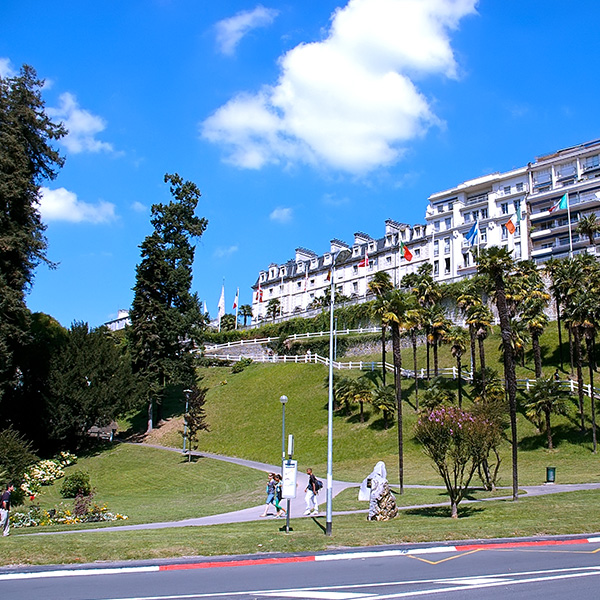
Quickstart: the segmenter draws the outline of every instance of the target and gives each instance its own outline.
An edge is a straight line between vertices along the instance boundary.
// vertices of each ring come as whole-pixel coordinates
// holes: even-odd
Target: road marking
[[[308,591],[298,590],[300,591],[281,592],[281,591],[265,594],[259,594],[262,596],[284,598],[300,598],[308,600],[354,600],[376,598],[375,594],[350,593],[342,592],[328,592]]]

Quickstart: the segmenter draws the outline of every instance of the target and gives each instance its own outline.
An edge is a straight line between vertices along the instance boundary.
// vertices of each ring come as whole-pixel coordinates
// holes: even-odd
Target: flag
[[[403,254],[404,258],[408,261],[411,261],[413,257],[412,253],[410,251],[406,245],[401,241],[400,244],[400,250]]]
[[[225,298],[224,285],[223,283],[220,299],[218,305],[218,319],[220,323],[221,319],[225,314]]]
[[[516,230],[515,222],[512,220],[515,219],[515,215],[512,215],[509,219],[505,224],[506,229],[507,229],[510,234],[514,234]]]
[[[206,303],[204,300],[203,305],[203,313],[206,314],[208,313],[207,306],[206,307]]]
[[[479,230],[478,221],[475,221],[475,222],[472,227],[469,231],[465,236],[465,238],[470,244],[472,246],[477,242],[477,238],[479,234]]]
[[[567,209],[568,207],[568,195],[569,194],[565,193],[556,204],[553,205],[549,210],[549,212],[553,212],[553,211],[558,209],[560,210]]]
[[[306,264],[305,269],[304,287],[304,291],[306,292],[308,284],[308,277],[309,275],[308,264]]]
[[[237,288],[236,294],[233,305],[232,309],[234,310],[238,307],[239,295],[239,288]]]
[[[365,258],[361,261],[359,262],[358,267],[368,267],[369,265],[369,260],[367,251],[365,251]]]
[[[263,300],[263,290],[262,290],[260,282],[259,282],[258,286],[257,295],[257,300],[258,302],[262,302]]]
[[[331,269],[330,269],[327,274],[326,279],[326,281],[330,282],[331,280],[332,273]]]

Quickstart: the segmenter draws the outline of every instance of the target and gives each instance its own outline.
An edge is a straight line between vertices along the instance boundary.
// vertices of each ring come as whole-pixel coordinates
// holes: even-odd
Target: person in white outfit
[[[309,477],[307,486],[305,489],[305,499],[306,509],[304,513],[305,516],[310,514],[314,515],[318,515],[319,511],[317,494],[318,494],[317,480],[310,467],[306,471]]]

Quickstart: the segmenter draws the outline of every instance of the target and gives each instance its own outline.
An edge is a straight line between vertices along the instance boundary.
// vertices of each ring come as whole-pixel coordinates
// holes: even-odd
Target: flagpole
[[[568,214],[569,236],[570,249],[569,254],[569,258],[572,259],[573,255],[572,231],[570,208],[569,198],[567,193],[565,193]]]

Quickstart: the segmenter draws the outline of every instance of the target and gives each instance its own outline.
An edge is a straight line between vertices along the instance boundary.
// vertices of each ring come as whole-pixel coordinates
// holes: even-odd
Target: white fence
[[[251,359],[255,362],[275,364],[279,363],[286,364],[292,363],[299,364],[318,364],[329,365],[329,358],[321,356],[315,353],[309,353],[302,355],[272,355],[268,356],[262,355],[235,355],[207,353],[202,355],[206,358],[235,362],[244,359]],[[332,365],[335,370],[351,370],[372,371],[381,368],[383,363],[379,361],[353,361],[347,362],[333,361]],[[569,379],[560,381],[562,389],[574,395],[578,390],[578,385],[576,381]],[[454,367],[438,369],[439,376],[452,377],[455,381],[458,377],[458,369]],[[535,383],[536,379],[517,379],[517,388],[529,391]],[[415,379],[415,370],[401,369],[402,376],[409,379]],[[460,375],[464,381],[472,381],[473,377],[470,371],[463,370]],[[417,379],[426,379],[426,369],[423,368],[417,371]],[[584,384],[583,389],[586,396],[591,397],[591,384]],[[394,364],[385,362],[386,371],[394,372]],[[600,390],[594,387],[594,398],[600,397]]]

